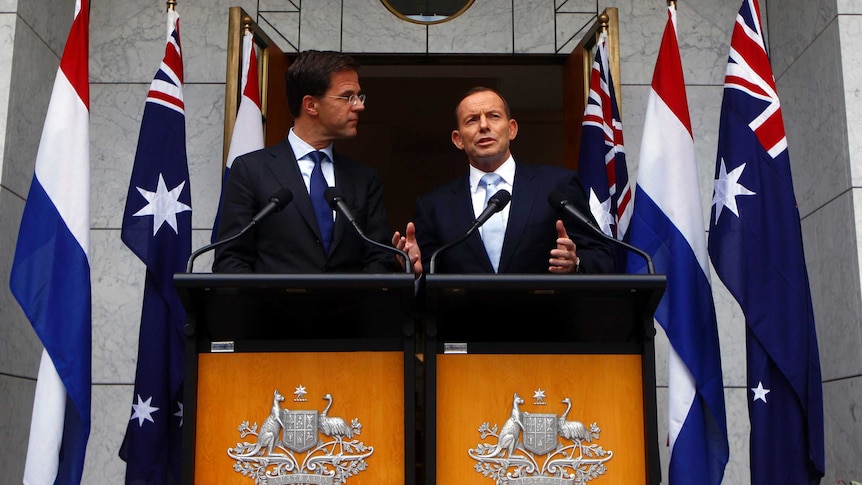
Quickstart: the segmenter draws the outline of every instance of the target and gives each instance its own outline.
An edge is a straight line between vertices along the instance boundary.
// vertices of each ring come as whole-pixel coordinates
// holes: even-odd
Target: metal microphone
[[[192,253],[187,262],[186,272],[191,273],[193,268],[194,260],[203,253],[234,240],[240,237],[258,223],[272,214],[280,211],[292,201],[293,195],[291,191],[287,188],[282,188],[270,197],[269,201],[258,213],[254,215],[249,223],[238,233],[228,238],[214,242],[199,249]]]
[[[435,274],[436,259],[438,255],[465,240],[488,220],[492,216],[503,209],[511,201],[511,194],[503,188],[489,198],[485,208],[465,234],[458,239],[447,244],[441,247],[434,252],[430,259],[430,266],[429,270],[430,274]]]
[[[337,188],[333,187],[328,187],[324,192],[324,197],[327,201],[332,209],[342,214],[350,223],[361,238],[367,242],[390,252],[394,252],[402,257],[405,262],[405,272],[410,275],[412,271],[409,257],[406,252],[397,248],[380,243],[368,237],[357,222],[343,196]]]
[[[606,234],[600,229],[594,225],[593,221],[579,210],[567,199],[565,195],[558,191],[554,191],[549,194],[548,199],[548,203],[556,210],[570,214],[582,224],[601,237],[638,254],[646,260],[648,274],[655,274],[654,264],[649,254],[642,250],[621,240],[617,239]]]

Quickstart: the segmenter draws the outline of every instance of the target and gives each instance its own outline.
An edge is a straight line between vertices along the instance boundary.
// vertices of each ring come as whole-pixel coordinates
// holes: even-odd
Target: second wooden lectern
[[[610,483],[660,483],[656,412],[653,314],[665,287],[665,276],[631,275],[525,275],[429,275],[426,280],[427,296],[425,358],[425,480],[427,484],[456,483],[460,485],[525,484],[560,485],[580,484],[601,476]]]

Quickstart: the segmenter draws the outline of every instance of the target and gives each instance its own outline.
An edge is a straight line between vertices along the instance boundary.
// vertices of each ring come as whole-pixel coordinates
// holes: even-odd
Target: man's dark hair
[[[360,65],[355,59],[348,55],[332,51],[324,51],[308,50],[300,53],[290,66],[285,75],[287,100],[290,113],[295,119],[299,114],[303,98],[307,95],[318,97],[324,95],[329,87],[331,74],[343,71],[358,71]]]
[[[460,121],[458,118],[458,108],[463,100],[472,95],[481,92],[490,92],[496,94],[502,101],[507,119],[512,119],[512,114],[507,101],[498,90],[483,86],[476,86],[467,91],[459,100],[455,108],[456,129],[459,125]]]

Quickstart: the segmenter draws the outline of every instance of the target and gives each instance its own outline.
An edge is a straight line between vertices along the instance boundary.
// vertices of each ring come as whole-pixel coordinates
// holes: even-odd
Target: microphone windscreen
[[[333,187],[328,187],[324,192],[324,198],[333,209],[337,209],[336,205],[339,200],[343,200],[343,196],[337,188]]]
[[[271,202],[275,205],[276,211],[280,211],[285,207],[292,201],[293,197],[292,191],[287,188],[283,188],[278,191],[270,198],[270,202]]]
[[[496,211],[500,211],[510,202],[511,198],[511,194],[507,191],[505,189],[501,189],[489,198],[488,204],[495,203],[497,207]]]
[[[554,191],[549,194],[548,198],[548,202],[550,206],[557,210],[562,210],[564,206],[568,204],[569,202],[564,194],[558,191]]]

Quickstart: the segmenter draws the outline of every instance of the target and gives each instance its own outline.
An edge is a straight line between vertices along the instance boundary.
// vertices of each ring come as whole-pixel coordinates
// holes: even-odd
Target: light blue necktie
[[[321,234],[321,241],[326,252],[329,252],[333,231],[334,224],[332,214],[332,210],[325,198],[324,193],[328,186],[327,182],[322,171],[321,162],[329,157],[324,153],[319,151],[312,151],[307,155],[314,163],[314,167],[310,179],[310,187],[309,194]]]
[[[488,256],[496,274],[498,270],[502,247],[505,234],[505,229],[502,212],[496,212],[482,227],[481,236]],[[485,206],[487,206],[488,201],[497,191],[497,187],[502,181],[502,177],[495,173],[486,173],[481,179],[479,185],[485,187]]]

